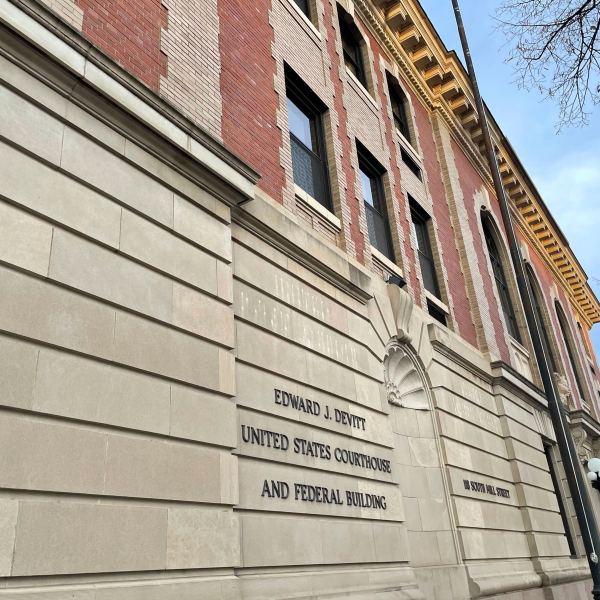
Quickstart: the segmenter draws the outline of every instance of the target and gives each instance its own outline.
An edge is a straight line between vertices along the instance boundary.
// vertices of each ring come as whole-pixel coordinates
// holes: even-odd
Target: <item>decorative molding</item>
[[[243,207],[235,207],[232,211],[232,221],[293,260],[361,303],[365,304],[373,297],[371,291],[371,279],[372,275],[348,261],[346,257],[339,254],[325,242],[310,230],[299,223],[281,207],[274,205],[258,194],[252,203],[252,207],[256,214],[252,214]],[[302,239],[306,242],[306,235],[314,237],[318,244],[331,251],[333,260],[341,258],[348,269],[348,273],[342,273],[327,264],[327,261],[314,255],[309,249],[315,245],[299,243]],[[295,227],[300,236],[288,235]],[[295,243],[292,237],[298,238],[299,242]]]
[[[397,334],[396,338],[399,342],[410,343],[411,339],[409,332],[410,324],[414,307],[413,299],[410,294],[395,285],[388,285],[388,293],[394,317]]]
[[[581,463],[585,463],[591,459],[592,457],[591,447],[589,445],[592,441],[589,437],[587,431],[581,426],[576,426],[571,428],[574,443],[577,455]]]
[[[430,410],[430,404],[424,379],[411,352],[405,344],[393,343],[388,347],[384,359],[384,379],[389,402],[396,406],[418,410]]]
[[[544,437],[551,440],[555,440],[554,428],[550,417],[548,411],[543,411],[539,409],[534,407],[533,410],[534,419],[536,423],[538,433]]]
[[[567,410],[571,410],[575,408],[575,404],[574,403],[570,385],[567,378],[564,374],[558,373],[554,373],[554,376],[558,393],[561,400],[564,406]]]

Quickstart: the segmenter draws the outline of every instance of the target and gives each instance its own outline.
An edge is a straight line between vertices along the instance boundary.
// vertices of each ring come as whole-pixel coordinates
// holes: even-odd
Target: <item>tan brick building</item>
[[[312,598],[464,600],[474,598],[525,600],[586,598],[589,574],[508,252],[504,229],[483,151],[480,121],[466,74],[414,0],[0,0],[0,599],[71,600],[273,600]],[[598,450],[600,372],[588,334],[600,311],[584,272],[523,167],[490,114],[497,154],[551,359],[583,463]]]

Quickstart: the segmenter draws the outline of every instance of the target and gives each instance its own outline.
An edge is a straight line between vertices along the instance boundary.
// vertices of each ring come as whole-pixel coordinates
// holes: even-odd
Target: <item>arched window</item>
[[[518,325],[506,277],[501,254],[498,247],[489,219],[486,215],[482,215],[482,225],[491,264],[502,309],[509,333],[516,341],[521,341]]]
[[[584,391],[584,387],[581,376],[581,371],[576,357],[577,355],[573,342],[573,338],[571,332],[566,316],[559,302],[556,300],[555,305],[556,313],[558,318],[559,324],[571,366],[577,384],[580,400],[585,401],[586,397]]]
[[[534,307],[540,326],[542,339],[545,346],[545,350],[550,362],[550,366],[553,373],[560,373],[559,364],[554,351],[555,346],[551,342],[551,334],[548,328],[548,323],[545,306],[541,289],[532,268],[528,263],[526,270],[533,298]]]

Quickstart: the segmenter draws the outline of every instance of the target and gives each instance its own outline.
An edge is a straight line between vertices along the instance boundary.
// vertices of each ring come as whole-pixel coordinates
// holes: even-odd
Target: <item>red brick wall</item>
[[[274,33],[269,21],[270,0],[220,0],[218,4],[220,25],[221,77],[221,88],[223,108],[222,135],[225,145],[255,169],[261,176],[258,186],[281,203],[284,183],[284,173],[280,161],[281,133],[276,124],[276,114],[279,104],[278,96],[274,89],[274,81],[276,65],[271,50]]]
[[[167,12],[162,5],[160,0],[77,0],[77,4],[83,11],[83,34],[102,50],[152,89],[158,92],[161,75],[166,75],[167,69],[166,56],[161,52],[160,45],[161,28],[167,28]]]
[[[427,111],[413,94],[413,105],[415,112],[416,121],[419,132],[422,152],[429,185],[429,191],[432,197],[435,221],[437,225],[441,251],[449,282],[448,288],[453,300],[454,315],[461,335],[468,342],[477,348],[477,334],[470,311],[465,278],[462,269],[458,250],[456,244],[454,230],[452,226],[440,166],[438,161],[432,125]]]
[[[481,189],[483,182],[481,178],[461,149],[453,139],[452,148],[469,219],[469,224],[474,242],[473,251],[477,253],[481,278],[483,282],[484,290],[490,309],[489,317],[493,325],[497,346],[503,361],[510,363],[510,354],[500,315],[501,309],[496,293],[494,284],[489,273],[487,251],[479,229],[479,207],[475,207],[473,200],[475,194]],[[497,202],[492,192],[488,190],[497,223],[501,226],[501,221],[498,217]],[[481,315],[484,320],[486,315]]]
[[[369,41],[374,57],[374,77],[379,97],[383,100],[382,116],[385,126],[385,139],[390,152],[390,168],[393,174],[394,180],[393,192],[398,201],[399,208],[398,221],[401,226],[404,238],[403,250],[403,257],[406,268],[404,274],[409,286],[414,292],[413,296],[419,305],[421,302],[422,292],[420,280],[418,279],[415,267],[416,261],[415,253],[410,243],[411,235],[410,219],[405,207],[402,190],[400,169],[398,168],[399,160],[399,149],[394,140],[394,126],[388,112],[385,108],[389,103],[385,74],[382,69],[380,60],[381,56],[379,46],[370,34]]]

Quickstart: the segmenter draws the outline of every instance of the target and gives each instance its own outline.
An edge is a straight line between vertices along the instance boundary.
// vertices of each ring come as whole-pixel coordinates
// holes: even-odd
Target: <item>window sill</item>
[[[316,212],[334,226],[338,231],[341,231],[341,221],[336,216],[323,206],[314,198],[297,185],[294,184],[295,195],[308,205]]]
[[[373,109],[377,112],[379,111],[379,107],[377,103],[368,90],[348,68],[346,65],[346,74],[350,83],[352,84],[355,89],[369,104],[371,109]]]
[[[450,315],[450,311],[448,306],[442,301],[434,295],[427,290],[424,290],[426,299],[428,300],[448,316]]]
[[[530,358],[530,354],[528,350],[519,342],[511,336],[509,334],[509,339],[511,344],[513,348],[528,359]]]
[[[509,343],[512,365],[519,374],[529,381],[533,381],[533,377],[530,362],[530,352],[516,340],[509,335]]]
[[[296,20],[299,20],[299,24],[305,28],[309,34],[316,38],[318,42],[322,41],[322,37],[321,34],[314,24],[302,11],[293,0],[281,0],[281,2],[288,10]]]
[[[373,257],[379,262],[388,270],[404,279],[404,274],[402,269],[395,263],[388,258],[373,246],[371,246],[371,252]]]
[[[421,156],[408,139],[395,127],[396,134],[398,138],[399,142],[405,151],[417,162],[419,166],[423,169],[423,160]]]

